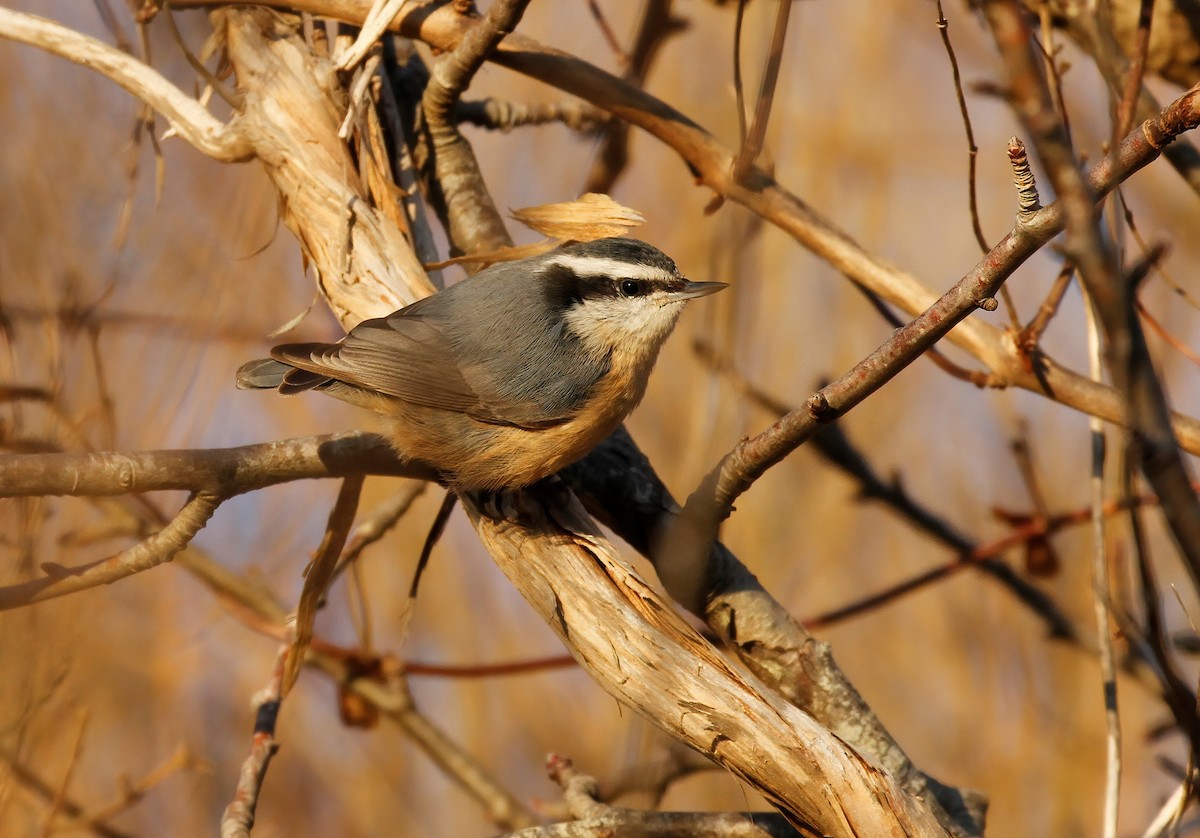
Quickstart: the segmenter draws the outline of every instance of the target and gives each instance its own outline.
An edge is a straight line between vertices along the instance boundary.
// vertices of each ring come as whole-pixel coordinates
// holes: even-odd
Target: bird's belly
[[[530,429],[480,422],[464,414],[406,405],[394,412],[389,437],[400,455],[427,463],[441,472],[454,487],[462,490],[516,488],[529,485],[553,474],[584,456],[616,429],[640,400],[645,388],[645,377],[610,376],[591,394],[588,405],[563,423],[540,429]]]

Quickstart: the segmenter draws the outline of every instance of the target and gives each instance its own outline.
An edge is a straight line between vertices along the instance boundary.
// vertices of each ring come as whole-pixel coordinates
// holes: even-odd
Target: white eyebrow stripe
[[[557,265],[568,269],[580,277],[604,277],[652,280],[656,279],[663,280],[675,278],[672,274],[656,266],[623,261],[606,257],[586,256],[571,254],[559,254],[547,260],[546,265]]]

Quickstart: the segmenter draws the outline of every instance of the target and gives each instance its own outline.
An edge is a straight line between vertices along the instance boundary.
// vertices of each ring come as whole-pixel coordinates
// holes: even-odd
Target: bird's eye
[[[619,287],[622,295],[626,297],[634,297],[641,293],[642,289],[642,284],[636,280],[630,279],[626,279],[621,282]]]

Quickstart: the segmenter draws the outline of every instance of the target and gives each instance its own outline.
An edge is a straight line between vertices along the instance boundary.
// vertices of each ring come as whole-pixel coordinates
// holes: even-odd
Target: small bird
[[[515,489],[527,486],[580,459],[616,429],[641,400],[660,349],[687,301],[722,290],[726,283],[687,281],[670,258],[649,244],[629,238],[608,238],[565,246],[540,256],[494,265],[442,291],[384,317],[360,322],[340,342],[287,344],[273,347],[270,358],[251,361],[237,371],[239,389],[277,389],[285,395],[314,389],[389,417],[385,433],[401,458],[419,461],[436,469],[449,485],[459,490]]]

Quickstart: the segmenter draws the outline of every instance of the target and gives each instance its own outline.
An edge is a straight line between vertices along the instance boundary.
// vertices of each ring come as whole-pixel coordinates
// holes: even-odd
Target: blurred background
[[[176,139],[163,140],[160,196],[150,143],[132,141],[139,105],[105,78],[28,47],[0,41],[0,382],[46,389],[51,399],[0,403],[0,440],[9,450],[206,448],[368,426],[374,419],[334,400],[235,391],[233,371],[271,346],[269,334],[312,307],[287,339],[336,339],[338,326],[318,301],[292,236],[277,222],[276,195],[256,164],[218,165]],[[248,628],[178,564],[0,617],[0,832],[50,834],[49,804],[20,770],[95,812],[145,781],[145,796],[107,822],[126,834],[212,835],[250,743],[252,694],[268,680],[278,643]],[[817,633],[917,765],[946,782],[990,796],[989,835],[1097,834],[1103,795],[1104,733],[1099,667],[1091,655],[1048,637],[1045,625],[991,579],[969,571]],[[933,2],[798,3],[794,7],[766,147],[778,180],[872,251],[944,291],[979,260],[967,203],[967,147]],[[730,281],[734,289],[685,313],[629,430],[681,499],[736,441],[773,421],[696,356],[694,340],[710,340],[750,382],[794,404],[875,348],[892,329],[841,275],[733,203],[705,215],[710,198],[669,148],[634,132],[629,169],[612,194],[647,217],[636,234],[665,250],[692,279]],[[1049,513],[1087,508],[1090,449],[1086,417],[1025,392],[980,390],[921,360],[853,412],[843,426],[876,468],[972,538],[985,543],[1010,531],[995,512],[1036,513],[1010,443],[1025,438]],[[340,723],[332,682],[308,670],[283,705],[277,754],[259,805],[255,835],[486,835],[496,832],[474,801],[390,724],[363,731]],[[802,447],[742,497],[723,534],[730,547],[798,618],[814,617],[954,558],[881,507],[859,502],[856,485]],[[559,797],[542,768],[547,752],[563,753],[602,781],[663,752],[666,741],[575,669],[482,679],[411,678],[416,704],[524,801]],[[497,571],[458,512],[435,551],[405,636],[405,593],[442,492],[432,487],[360,564],[374,647],[408,660],[460,665],[561,655],[558,642]],[[285,485],[225,502],[194,544],[226,568],[261,582],[292,608],[338,487],[329,481]],[[676,3],[689,28],[666,43],[645,86],[735,147],[739,138],[731,72],[735,4]],[[133,543],[111,532],[118,505],[82,499],[0,500],[0,583],[25,580],[43,563],[82,564]],[[580,194],[597,142],[559,125],[495,133],[466,128],[501,209],[568,200]],[[1004,103],[968,87],[1003,78],[985,25],[956,1],[946,6],[978,143],[979,220],[990,243],[1010,230],[1016,203],[1005,146],[1019,129]],[[1124,735],[1121,832],[1138,835],[1174,788],[1188,753],[1180,736],[1152,737],[1169,714],[1140,681],[1119,681]],[[1194,296],[1200,202],[1161,161],[1130,180],[1124,193],[1142,235],[1171,246],[1164,268]],[[621,66],[584,1],[531,4],[518,30],[619,73]],[[1034,580],[1090,638],[1094,632],[1087,528],[1074,527],[1052,537],[1060,569]],[[1105,90],[1090,60],[1066,44],[1064,88],[1077,147],[1095,161],[1111,129]],[[1151,554],[1168,594],[1162,605],[1172,629],[1188,630],[1200,607],[1156,512],[1149,513]],[[664,805],[684,810],[767,808],[750,790],[718,771],[677,783]],[[1141,298],[1156,320],[1189,347],[1198,343],[1196,306],[1154,275]],[[1042,344],[1055,359],[1086,371],[1082,306],[1073,286]],[[1176,409],[1200,414],[1196,365],[1152,332],[1150,344]],[[1033,316],[1059,269],[1049,248],[1022,267],[1008,284],[1023,321]],[[565,95],[500,68],[485,65],[469,96],[555,102]],[[752,96],[770,43],[776,5],[757,1],[747,6],[742,59]],[[343,577],[316,623],[319,637],[351,647],[361,639],[357,606]],[[112,42],[94,6],[71,0],[8,2]],[[198,87],[162,20],[149,27],[152,63],[187,92]],[[640,4],[599,0],[608,24],[628,44]],[[197,53],[210,30],[204,13],[176,12],[184,38]],[[361,507],[365,512],[397,493],[396,480],[369,478]],[[171,515],[184,498],[165,494],[150,500]],[[1163,102],[1180,91],[1151,79]],[[1117,584],[1131,576],[1117,547]],[[136,29],[121,8],[121,27],[136,44]],[[1021,549],[1004,556],[1023,575]],[[973,314],[1003,325],[1005,311]],[[539,237],[511,224],[520,242]]]

